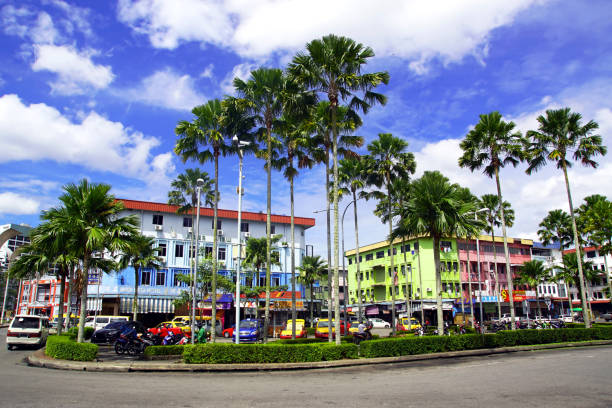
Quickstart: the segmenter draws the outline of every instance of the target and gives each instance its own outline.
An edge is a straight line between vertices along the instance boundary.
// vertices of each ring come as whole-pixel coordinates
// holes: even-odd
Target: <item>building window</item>
[[[154,214],[153,217],[153,225],[163,225],[163,215],[158,214]]]
[[[376,253],[376,257],[377,259],[385,257],[384,256],[384,251],[379,251],[377,252]]]
[[[271,280],[271,286],[276,287],[280,286],[280,278],[278,277],[272,277]]]
[[[183,220],[183,227],[187,227],[189,228],[193,226],[192,223],[193,221],[191,217],[184,217]]]
[[[166,278],[166,272],[164,271],[157,271],[156,274],[156,286],[165,286]]]
[[[364,280],[363,276],[363,272],[361,272],[359,276],[360,277],[360,281],[363,281]]]
[[[456,274],[458,271],[458,263],[456,262],[453,262],[452,264],[453,270]]]
[[[176,244],[175,247],[175,257],[180,258],[184,257],[183,256],[184,245],[182,244]]]
[[[150,285],[151,283],[151,272],[148,270],[142,270],[141,273],[141,280],[140,284],[143,285]]]
[[[174,273],[173,286],[185,286],[187,285],[179,280],[179,276],[184,275],[182,272],[176,271]]]
[[[166,243],[159,243],[158,246],[158,256],[162,257],[166,257],[166,253],[167,245]]]
[[[587,258],[592,258],[596,257],[596,251],[587,251],[586,254]]]
[[[373,259],[373,254],[369,253],[371,254],[367,254],[365,257],[365,260],[368,261],[374,260]]]
[[[247,222],[241,222],[241,226],[240,228],[241,232],[249,232],[249,223]]]
[[[393,255],[397,255],[397,248],[394,247],[393,250]],[[390,250],[387,250],[387,255],[390,256]]]
[[[212,257],[212,246],[206,246],[205,249],[204,253],[205,257]]]
[[[276,226],[275,225],[271,225],[271,234],[275,234],[276,232],[275,233],[276,228],[275,228]]]
[[[218,251],[218,260],[221,261],[225,261],[226,257],[226,248],[224,247],[220,247]]]
[[[217,229],[222,229],[222,221],[221,219],[217,219]],[[214,229],[214,217],[211,221],[211,229],[215,230]]]
[[[359,258],[359,262],[362,262],[362,257],[360,254]]]
[[[195,246],[190,244],[189,249],[189,256],[192,260],[195,256]]]
[[[366,280],[369,280],[370,276],[369,271],[366,271]]]
[[[348,264],[351,265],[352,263],[352,259],[354,258],[348,258]]]

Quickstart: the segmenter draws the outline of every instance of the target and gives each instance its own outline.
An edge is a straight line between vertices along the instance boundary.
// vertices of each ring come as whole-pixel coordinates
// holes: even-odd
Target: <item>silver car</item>
[[[16,315],[13,319],[8,328],[6,340],[8,350],[20,346],[41,346],[45,344],[49,330],[49,323],[48,318],[34,315]]]

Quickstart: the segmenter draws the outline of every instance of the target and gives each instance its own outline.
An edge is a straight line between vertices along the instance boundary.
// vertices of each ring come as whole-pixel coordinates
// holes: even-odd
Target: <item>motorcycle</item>
[[[367,323],[369,324],[365,324],[365,327],[363,332],[359,332],[353,333],[353,340],[354,344],[359,345],[361,341],[367,340],[371,340],[372,338],[371,330],[373,326],[372,325],[371,323]]]

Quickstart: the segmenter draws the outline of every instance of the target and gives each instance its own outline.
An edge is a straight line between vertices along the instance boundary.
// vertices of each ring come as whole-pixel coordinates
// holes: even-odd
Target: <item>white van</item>
[[[10,350],[14,347],[22,345],[37,346],[41,346],[45,344],[48,335],[49,327],[48,318],[34,315],[19,315],[14,317],[8,328],[6,339],[7,349]]]
[[[98,316],[90,316],[86,318],[85,327],[93,327],[94,331],[100,329],[113,322],[123,321],[127,322],[131,319],[127,316],[116,316],[100,315]]]

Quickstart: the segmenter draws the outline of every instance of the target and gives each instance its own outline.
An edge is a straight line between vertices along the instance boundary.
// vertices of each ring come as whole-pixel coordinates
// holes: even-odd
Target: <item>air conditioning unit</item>
[[[244,232],[244,236],[245,238],[249,238],[251,236],[250,232]]]
[[[224,231],[220,229],[218,230],[217,231],[217,235],[220,236],[224,235]]]
[[[163,226],[161,225],[155,225],[155,227],[154,227],[156,231],[161,231],[163,230]]]

